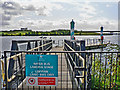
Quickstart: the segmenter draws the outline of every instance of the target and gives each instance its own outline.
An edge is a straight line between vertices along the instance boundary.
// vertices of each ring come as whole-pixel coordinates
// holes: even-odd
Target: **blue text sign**
[[[58,56],[56,55],[26,55],[25,59],[26,58],[25,62],[26,64],[26,76],[33,77],[58,77]]]

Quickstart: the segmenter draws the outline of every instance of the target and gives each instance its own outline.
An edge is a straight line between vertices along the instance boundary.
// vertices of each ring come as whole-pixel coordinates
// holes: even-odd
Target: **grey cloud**
[[[7,21],[2,21],[1,23],[0,21],[0,25],[4,26],[9,25],[11,24]]]
[[[47,13],[46,15],[45,10],[48,9],[44,6],[42,7],[40,7],[40,8],[36,10],[36,14],[39,15],[43,16],[47,16]]]
[[[33,11],[37,10],[36,9],[33,5],[30,5],[26,7],[21,8],[24,10]]]
[[[0,14],[0,21],[7,21],[11,20],[11,16],[6,15],[2,14]]]
[[[4,11],[4,14],[11,15],[20,15],[21,13],[21,11],[13,10],[15,11]]]
[[[32,11],[36,10],[34,6],[32,5],[25,6],[21,6],[19,3],[13,2],[5,2],[2,4],[2,8],[5,10],[25,10]]]
[[[21,7],[18,3],[14,2],[3,2],[2,7],[3,10],[5,15],[12,15],[10,16],[14,15],[18,15],[21,14]]]
[[[36,8],[32,5],[28,5],[28,6],[23,5],[23,6],[18,3],[14,2],[11,2],[7,1],[9,2],[4,2],[0,1],[0,10],[1,8],[3,12],[0,12],[0,17],[1,15],[0,20],[0,25],[4,26],[9,25],[10,25],[10,21],[12,20],[12,16],[22,15],[24,12],[29,11],[34,11],[38,12],[38,15],[45,15],[44,12],[44,11],[46,7],[45,6],[40,8]],[[30,24],[33,25],[33,23]]]
[[[9,21],[11,20],[11,16],[6,15],[2,14],[0,14],[0,18],[1,16],[0,21],[0,25],[4,26],[9,25],[10,25]]]
[[[2,15],[0,16],[2,16],[2,20],[7,21],[11,20],[11,17],[10,16]]]
[[[46,7],[45,6],[38,8],[37,8],[32,5],[25,6],[21,6],[19,3],[13,2],[5,2],[1,4],[0,2],[0,4],[3,10],[4,10],[4,14],[11,15],[19,15],[25,12],[26,11],[36,11],[37,15],[41,15],[42,17],[42,15],[45,16],[46,15],[44,11],[45,11]]]
[[[26,24],[30,25],[34,25],[34,22],[29,22]]]
[[[3,4],[0,0],[0,7],[2,7],[2,3]]]
[[[5,9],[11,10],[15,10],[20,8],[20,5],[18,3],[12,2],[5,2],[2,4],[2,8]]]

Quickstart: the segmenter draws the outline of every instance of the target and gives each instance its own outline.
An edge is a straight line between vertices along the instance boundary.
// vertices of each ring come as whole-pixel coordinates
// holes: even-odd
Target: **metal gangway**
[[[119,54],[120,52],[99,52],[85,51],[86,49],[85,41],[84,40],[80,40],[79,43],[79,45],[77,41],[64,40],[63,45],[63,47],[52,47],[53,43],[53,41],[52,40],[44,41],[38,40],[36,41],[33,40],[28,42],[27,41],[23,41],[28,43],[27,46],[27,50],[25,51],[19,51],[14,49],[10,51],[4,51],[4,60],[1,60],[3,63],[2,67],[3,77],[2,77],[4,82],[3,84],[5,89],[30,89],[35,90],[33,89],[44,90],[58,90],[60,89],[65,90],[63,89],[72,90],[80,90],[85,89],[83,90],[90,89],[111,89],[114,87],[116,90],[119,86],[119,74],[120,76],[119,69],[120,56]],[[30,54],[34,55],[38,54],[43,55],[58,55],[58,85],[56,86],[27,86],[26,84],[25,65],[25,56],[26,54]],[[34,42],[35,46],[34,48],[30,48],[31,46],[31,42]],[[23,42],[14,41],[15,44],[14,45],[18,43],[22,43]],[[8,67],[13,63],[14,64],[13,67]],[[109,64],[108,62],[109,59]]]

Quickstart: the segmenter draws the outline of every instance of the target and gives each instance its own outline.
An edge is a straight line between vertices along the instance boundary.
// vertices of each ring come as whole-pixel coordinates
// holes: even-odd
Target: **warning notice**
[[[33,78],[29,77],[26,77],[26,84],[29,86],[56,86],[57,84],[57,77],[31,77]]]
[[[45,77],[47,78],[42,77],[38,77],[38,85],[55,85],[56,83],[56,78],[49,78]]]
[[[29,77],[28,82],[30,85],[34,85],[35,83],[35,79],[34,78],[30,78]]]
[[[26,84],[30,86],[55,86],[57,85],[58,69],[58,56],[56,55],[27,55],[25,56],[26,72]]]

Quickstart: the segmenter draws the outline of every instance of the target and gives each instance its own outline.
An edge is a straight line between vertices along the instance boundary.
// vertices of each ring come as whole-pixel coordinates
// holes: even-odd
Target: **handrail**
[[[84,63],[84,58],[77,53],[74,53],[81,59]],[[75,50],[70,47],[67,43],[65,43],[72,51],[77,52]]]
[[[73,63],[75,66],[76,67],[77,67],[76,62],[75,64],[75,60],[74,62],[73,59],[71,55],[70,54],[69,52],[68,54],[71,58],[73,62]],[[79,79],[82,81],[83,84],[84,79],[82,78]],[[74,70],[72,69],[71,67],[72,71]],[[82,76],[84,76],[83,74]],[[69,63],[70,65],[70,62]],[[83,68],[84,68],[84,67],[83,66]]]
[[[85,59],[77,53],[75,53],[78,57],[78,58],[82,60],[83,64],[83,68],[85,68],[85,64],[84,66],[85,62],[84,64],[85,60]],[[69,46],[71,45],[68,45],[68,44],[64,42],[64,44],[66,44],[69,48],[70,49],[75,52],[76,51]],[[83,84],[84,81],[84,78],[80,78],[80,80]],[[76,63],[72,60],[75,66],[76,68]],[[81,76],[84,76],[84,72],[83,75]],[[69,55],[71,56],[70,53]]]
[[[2,58],[1,60],[2,66],[2,78],[4,82],[5,76],[4,67],[4,63]]]
[[[17,57],[21,56],[22,53],[18,53],[20,54],[17,54],[7,58],[7,65],[9,61],[11,59],[16,60],[16,56]],[[32,49],[31,49],[27,51],[32,51],[44,46],[45,46],[52,43],[53,42],[48,42],[50,43],[46,43],[42,45]],[[4,68],[4,63],[2,59],[2,77],[4,82],[5,77]],[[9,79],[7,74],[7,81],[9,82],[15,78],[16,76],[17,75],[12,75]],[[49,46],[45,51],[50,48]],[[8,70],[8,64],[7,66],[7,72]]]
[[[37,47],[29,50],[27,51],[31,51],[39,48],[47,45],[53,42],[48,42],[50,43],[47,43],[43,45]]]

